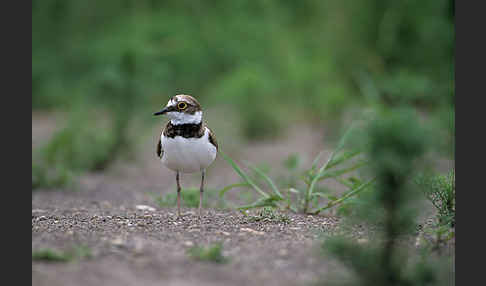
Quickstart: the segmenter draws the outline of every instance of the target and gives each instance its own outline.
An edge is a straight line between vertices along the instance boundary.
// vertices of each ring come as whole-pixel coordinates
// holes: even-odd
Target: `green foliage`
[[[383,258],[383,247],[376,243],[369,243],[365,246],[357,244],[344,237],[337,236],[326,239],[322,245],[323,255],[331,255],[336,257],[348,268],[352,271],[352,277],[341,277],[332,283],[321,283],[324,285],[361,285],[365,286],[378,285],[443,285],[445,281],[441,281],[438,275],[443,270],[444,266],[437,263],[425,255],[423,255],[407,260],[407,255],[403,252],[396,252],[390,266],[385,269],[379,264]]]
[[[125,137],[126,133],[117,127],[117,123],[114,121],[103,122],[101,118],[92,115],[90,116],[79,114],[73,114],[65,127],[56,133],[48,143],[37,151],[36,155],[39,159],[37,163],[33,163],[33,189],[39,187],[49,187],[65,185],[72,174],[77,174],[88,171],[95,171],[105,169],[114,159],[128,156],[131,146],[130,141]]]
[[[446,175],[437,175],[431,176],[423,175],[419,176],[416,180],[417,185],[421,188],[428,200],[433,204],[437,211],[437,219],[440,226],[446,225],[452,227],[455,225],[455,175],[453,170]]]
[[[69,171],[64,168],[60,168],[49,173],[49,168],[33,163],[32,166],[32,190],[40,188],[54,188],[64,186],[72,182],[72,175]]]
[[[65,108],[89,100],[96,106],[108,104],[110,108],[118,103],[130,102],[135,106],[142,104],[160,105],[171,95],[178,92],[193,94],[208,104],[226,104],[236,109],[242,120],[243,131],[250,139],[277,135],[284,119],[296,111],[326,119],[335,119],[351,105],[362,107],[370,102],[391,105],[407,102],[434,112],[445,107],[438,102],[447,102],[453,106],[454,58],[454,23],[453,0],[391,2],[382,0],[324,1],[307,0],[298,2],[273,0],[261,2],[235,1],[212,1],[208,3],[188,1],[97,1],[48,0],[32,2],[32,108]],[[119,90],[126,85],[131,86],[136,93],[132,98]],[[133,80],[125,81],[126,74],[132,74]],[[120,62],[125,62],[125,72],[120,69]]]
[[[342,237],[336,237],[325,240],[323,246],[326,252],[336,257],[351,270],[355,281],[348,285],[440,285],[439,278],[439,270],[427,255],[416,257],[399,241],[406,235],[410,235],[414,230],[417,206],[422,196],[411,183],[413,174],[418,171],[417,162],[426,151],[430,142],[427,138],[424,127],[418,122],[416,114],[405,108],[398,108],[389,112],[385,111],[377,115],[367,129],[369,138],[367,152],[370,162],[370,169],[376,177],[376,186],[373,192],[369,192],[367,197],[368,201],[357,209],[357,216],[360,220],[380,225],[377,236],[372,242],[365,245],[360,245]]]
[[[92,256],[91,251],[89,248],[82,246],[78,246],[71,249],[72,250],[63,251],[59,251],[52,249],[48,248],[36,250],[37,251],[32,251],[32,260],[35,261],[58,262],[67,262],[79,259],[85,258],[89,258]]]
[[[420,124],[415,113],[408,109],[401,108],[383,114],[374,120],[369,129],[369,147],[368,151],[370,158],[372,171],[377,177],[377,190],[373,199],[376,206],[375,210],[384,211],[383,221],[388,239],[393,241],[400,234],[414,228],[414,217],[417,211],[411,207],[421,198],[416,189],[410,186],[411,176],[418,170],[417,161],[425,151],[429,142],[426,135],[426,131]],[[363,210],[368,218],[376,219],[374,212]]]
[[[439,250],[443,243],[447,242],[455,237],[455,173],[453,169],[446,175],[425,175],[423,174],[417,177],[415,181],[426,197],[434,206],[437,212],[435,225],[426,225],[423,230],[423,234],[431,236],[431,239],[424,239],[430,249]]]
[[[356,244],[351,242],[346,238],[337,236],[326,239],[322,245],[323,249],[323,254],[330,254],[338,257],[341,262],[347,267],[351,268],[355,274],[362,279],[356,282],[356,285],[388,285],[384,280],[385,278],[378,267],[370,267],[370,266],[380,260],[379,253],[374,247],[363,248]],[[372,281],[377,284],[371,284]]]
[[[141,131],[139,127],[133,136],[129,136],[129,126],[138,118],[149,119],[152,110],[176,93],[192,93],[207,107],[215,106],[226,112],[237,112],[243,136],[250,139],[261,139],[278,135],[286,124],[304,113],[306,118],[339,122],[341,113],[353,107],[388,107],[410,104],[428,113],[438,130],[445,130],[437,138],[446,138],[435,143],[449,155],[454,136],[454,25],[453,2],[448,0],[394,2],[379,0],[337,1],[300,0],[298,4],[273,0],[254,3],[242,0],[205,3],[186,1],[97,1],[48,0],[32,2],[32,108],[68,111],[70,118],[66,127],[57,134],[48,145],[45,158],[39,164],[48,168],[53,177],[63,177],[65,173],[92,171],[106,168],[117,156],[127,153],[133,143],[129,138],[137,138]],[[36,177],[33,186],[50,186],[47,182]],[[314,198],[306,196],[305,203],[310,204]],[[100,117],[108,123],[99,125]]]
[[[343,176],[359,169],[368,163],[363,158],[353,161],[361,152],[358,150],[344,150],[345,142],[350,139],[353,128],[349,128],[338,144],[338,146],[323,165],[318,170],[318,165],[321,154],[316,157],[310,169],[306,170],[301,177],[301,181],[305,184],[305,188],[299,189],[295,186],[289,185],[284,189],[280,189],[274,181],[264,172],[255,166],[248,164],[250,169],[254,172],[256,176],[266,183],[270,187],[271,193],[265,191],[263,187],[259,186],[256,179],[253,179],[229,157],[223,153],[221,154],[233,168],[243,181],[243,183],[233,184],[223,188],[220,192],[221,198],[228,191],[235,187],[250,187],[257,192],[261,197],[252,203],[239,207],[240,210],[262,207],[271,207],[290,210],[296,212],[317,214],[323,211],[344,203],[351,198],[362,192],[372,185],[374,179],[370,179],[366,181],[362,181],[354,176],[345,178]],[[347,190],[339,197],[332,196],[319,189],[318,184],[327,179],[333,179],[342,184]],[[283,163],[291,172],[295,172],[298,162],[295,156],[292,156]],[[318,205],[321,199],[327,200],[327,204],[323,205]]]
[[[50,165],[61,165],[73,170],[93,170],[102,169],[110,158],[114,157],[116,153],[113,154],[115,143],[115,136],[108,127],[104,130],[100,130],[100,126],[93,128],[97,123],[93,120],[87,122],[83,119],[71,123],[65,128],[58,133],[54,135],[53,139],[49,142],[43,151],[45,156],[46,162]]]
[[[133,53],[128,52],[122,54],[117,69],[118,74],[96,79],[93,92],[101,95],[95,100],[91,98],[82,99],[76,99],[70,108],[70,117],[65,127],[58,131],[46,145],[39,151],[41,164],[49,167],[49,173],[59,172],[55,177],[63,177],[63,173],[69,173],[101,170],[106,168],[113,161],[121,156],[127,157],[130,153],[133,143],[129,136],[129,126],[137,106],[134,99],[136,94],[135,81],[135,61]],[[47,181],[38,180],[32,185],[48,187]]]
[[[228,262],[229,259],[227,257],[223,256],[222,251],[223,247],[221,243],[215,243],[206,247],[198,246],[194,246],[188,249],[188,255],[196,260],[201,261],[206,261],[220,264]]]

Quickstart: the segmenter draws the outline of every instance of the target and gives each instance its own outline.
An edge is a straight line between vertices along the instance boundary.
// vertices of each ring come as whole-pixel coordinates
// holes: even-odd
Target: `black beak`
[[[154,113],[155,116],[160,115],[162,115],[168,112],[169,111],[169,107],[165,107],[165,108],[158,112]]]

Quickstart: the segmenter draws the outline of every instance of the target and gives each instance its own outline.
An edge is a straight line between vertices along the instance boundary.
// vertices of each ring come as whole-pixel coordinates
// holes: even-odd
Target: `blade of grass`
[[[262,207],[268,206],[277,207],[277,204],[274,202],[282,200],[277,196],[271,196],[267,198],[261,198],[251,204],[238,207],[239,210],[245,210],[253,208]]]
[[[316,157],[313,161],[312,165],[311,166],[311,171],[314,171],[317,166],[318,161],[319,161],[322,156],[324,152],[325,151],[321,151]]]
[[[225,187],[218,192],[219,193],[219,197],[222,198],[227,191],[234,188],[241,187],[247,187],[251,186],[250,184],[246,183],[234,183],[236,184],[232,184]]]
[[[359,162],[355,165],[348,168],[342,169],[335,171],[329,171],[325,172],[319,176],[318,181],[328,178],[333,177],[331,178],[337,177],[344,174],[355,170],[367,164],[369,162],[363,161],[361,162]]]
[[[322,193],[316,192],[317,193],[313,193],[312,196],[316,196],[321,197],[326,199],[330,199],[329,197],[330,195]]]
[[[318,178],[322,176],[327,166],[332,159],[337,149],[333,152],[330,157],[323,166],[319,169],[318,173],[314,176],[313,177],[305,197],[304,204],[304,213],[306,213],[308,208],[308,204],[311,197],[312,196],[315,185],[318,180]]]
[[[333,179],[345,186],[349,188],[353,188],[354,185],[350,182],[349,182],[346,180],[339,177],[333,177]]]
[[[283,199],[283,197],[282,195],[274,183],[265,173],[255,166],[248,164],[247,164],[248,166],[264,179],[270,186],[273,190],[276,195]]]
[[[333,159],[336,154],[343,148],[345,143],[351,132],[352,128],[354,125],[353,123],[346,131],[344,135],[341,138],[335,150],[334,150],[329,158],[324,165],[320,168],[318,172],[313,178],[311,182],[305,198],[304,211],[305,212],[307,211],[308,205],[309,200],[313,192],[313,190],[318,179],[318,178],[322,176],[324,171],[326,170],[328,165]]]
[[[254,183],[246,173],[241,170],[238,166],[232,159],[222,152],[221,153],[221,154],[224,158],[233,168],[240,176],[241,178],[249,184],[258,192],[264,197],[267,198],[270,196],[266,193]]]
[[[358,150],[353,150],[351,151],[345,152],[340,156],[331,161],[328,165],[327,169],[330,169],[337,165],[338,165],[362,153]]]
[[[336,200],[332,201],[325,206],[317,210],[312,214],[318,214],[322,211],[333,207],[343,202],[351,197],[356,195],[363,191],[364,190],[373,183],[376,179],[377,178],[374,178],[362,184],[353,190],[347,193],[347,194]]]

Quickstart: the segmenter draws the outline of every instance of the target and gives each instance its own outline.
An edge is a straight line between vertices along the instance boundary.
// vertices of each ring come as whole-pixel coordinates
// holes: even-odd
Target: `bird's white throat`
[[[202,119],[202,111],[198,111],[193,114],[189,114],[180,112],[168,112],[167,115],[170,118],[171,124],[175,125],[188,124],[197,124],[201,123]]]

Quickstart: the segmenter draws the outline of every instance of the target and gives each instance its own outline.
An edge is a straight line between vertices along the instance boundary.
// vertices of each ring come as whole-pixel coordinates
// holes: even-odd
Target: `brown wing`
[[[218,151],[218,144],[216,138],[214,134],[209,127],[205,126],[208,128],[209,134],[209,139],[210,143],[214,145]]]
[[[161,141],[161,136],[159,136],[157,148],[157,156],[160,158],[162,158],[164,152],[162,148]]]

